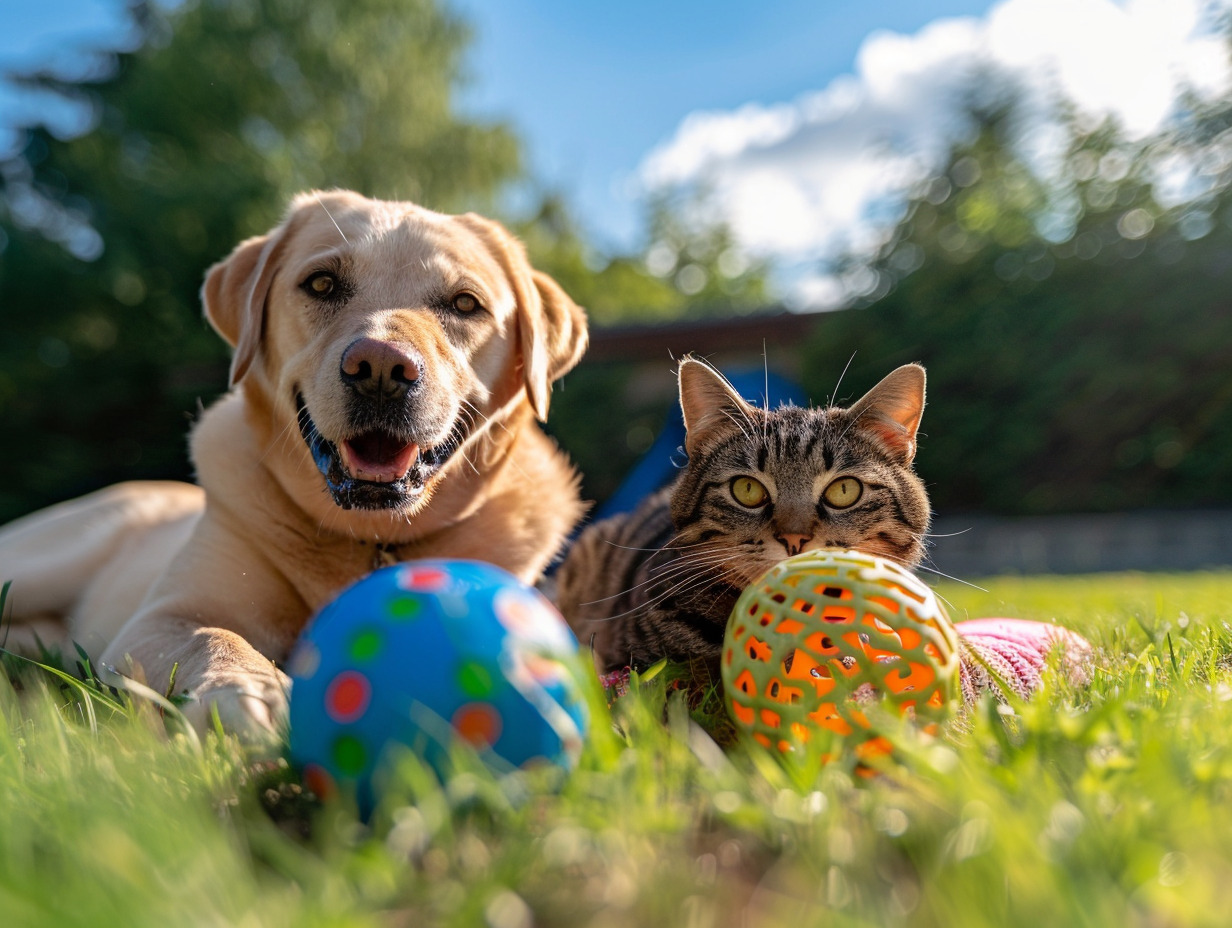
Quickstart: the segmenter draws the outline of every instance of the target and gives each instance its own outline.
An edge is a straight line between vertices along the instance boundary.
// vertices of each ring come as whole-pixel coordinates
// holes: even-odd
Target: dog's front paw
[[[290,681],[281,671],[275,670],[269,674],[243,676],[204,684],[190,692],[187,700],[181,707],[183,714],[199,733],[213,730],[216,717],[223,730],[238,737],[243,744],[253,750],[273,755],[281,753],[286,740],[289,705]]]

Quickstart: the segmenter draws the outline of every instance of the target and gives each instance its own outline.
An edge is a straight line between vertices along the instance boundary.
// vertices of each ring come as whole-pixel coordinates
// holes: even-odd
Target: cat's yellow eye
[[[853,477],[842,477],[829,484],[823,494],[824,500],[829,506],[839,509],[847,508],[853,505],[860,499],[864,487],[859,480]]]
[[[754,478],[742,476],[733,479],[731,483],[731,491],[733,496],[741,505],[751,508],[760,507],[766,503],[769,495],[765,486]]]

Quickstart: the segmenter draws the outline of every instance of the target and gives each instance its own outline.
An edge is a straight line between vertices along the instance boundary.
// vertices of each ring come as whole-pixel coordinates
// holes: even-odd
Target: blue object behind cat
[[[679,404],[673,404],[671,413],[650,449],[645,453],[618,488],[596,511],[592,521],[634,510],[645,498],[672,480],[682,461],[685,429]],[[789,378],[761,369],[735,369],[722,372],[731,385],[751,404],[772,409],[784,403],[807,405],[807,399],[801,387]]]

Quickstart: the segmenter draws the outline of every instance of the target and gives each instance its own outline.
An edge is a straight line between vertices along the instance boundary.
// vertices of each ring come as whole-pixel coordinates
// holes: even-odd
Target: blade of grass
[[[201,749],[200,737],[193,726],[176,704],[153,689],[108,667],[104,667],[102,671],[107,680],[100,676],[100,680],[115,688],[139,697],[158,707],[162,711],[164,718],[174,720],[176,728],[186,736],[199,753]]]
[[[4,630],[0,638],[0,648],[7,642],[8,630],[8,626],[5,621],[6,606],[10,589],[13,581],[9,580],[3,583],[0,587],[0,629]]]
[[[61,681],[85,697],[83,704],[92,733],[98,734],[98,723],[93,704],[96,700],[101,705],[116,712],[124,712],[126,707],[122,702],[97,689],[86,682],[64,671],[1,647],[0,653],[39,669]]]

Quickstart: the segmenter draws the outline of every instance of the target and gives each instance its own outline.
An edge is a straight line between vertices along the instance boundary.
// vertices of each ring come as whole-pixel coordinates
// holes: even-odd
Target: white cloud
[[[748,104],[733,111],[690,113],[672,138],[648,154],[639,169],[640,182],[647,190],[699,186],[709,191],[708,207],[731,225],[739,243],[750,252],[796,265],[872,246],[893,219],[903,191],[924,174],[964,132],[963,104],[972,89],[1000,79],[1011,81],[1022,90],[1039,127],[1025,137],[1034,156],[1044,163],[1058,140],[1047,122],[1058,92],[1087,113],[1117,116],[1129,136],[1142,137],[1160,128],[1170,116],[1178,91],[1187,87],[1206,97],[1226,91],[1230,82],[1226,45],[1213,28],[1213,13],[1229,0],[1002,0],[985,17],[937,20],[912,36],[881,32],[868,36],[858,54],[854,73],[787,104]],[[817,305],[820,295],[837,292],[828,283],[798,278],[794,295],[801,304]]]

